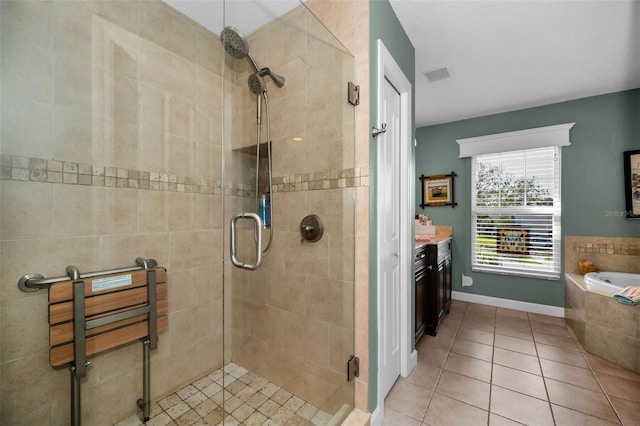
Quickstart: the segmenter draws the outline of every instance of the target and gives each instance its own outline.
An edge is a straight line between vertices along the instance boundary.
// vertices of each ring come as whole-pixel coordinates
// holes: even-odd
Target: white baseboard
[[[401,365],[401,368],[400,375],[405,378],[409,376],[417,364],[418,360],[418,355],[416,350],[415,349],[410,353],[409,358],[406,363],[406,367],[405,365]]]
[[[382,424],[383,418],[383,408],[377,407],[373,412],[371,415],[370,420],[370,425],[373,426],[379,426]]]
[[[482,304],[504,308],[552,316],[564,318],[565,316],[565,311],[564,307],[560,307],[513,300],[462,292],[456,291],[452,291],[452,299],[467,302]]]

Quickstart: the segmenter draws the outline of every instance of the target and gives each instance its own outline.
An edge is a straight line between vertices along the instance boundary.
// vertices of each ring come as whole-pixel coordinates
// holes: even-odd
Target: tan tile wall
[[[355,81],[360,87],[360,104],[355,110],[355,167],[367,170],[366,177],[361,178],[361,186],[355,188],[355,307],[355,353],[360,359],[360,374],[355,383],[355,407],[368,413],[369,341],[369,184],[368,180],[370,127],[369,114],[369,2],[360,0],[311,0],[306,3],[311,10],[354,56],[356,64],[356,74]]]
[[[218,39],[159,2],[136,2],[5,1],[1,2],[2,106],[0,172],[0,316],[1,328],[0,347],[1,391],[0,424],[69,424],[69,371],[48,366],[47,292],[23,293],[17,287],[17,280],[25,273],[40,273],[47,277],[64,275],[66,265],[74,265],[84,272],[134,265],[137,256],[154,258],[169,271],[170,328],[160,336],[159,349],[152,354],[152,397],[163,395],[222,365],[222,277],[223,239],[221,170],[222,136],[222,50]],[[111,424],[133,412],[142,392],[141,343],[92,357],[87,379],[82,381],[82,412],[84,424]],[[244,195],[245,188],[237,183],[226,192]]]

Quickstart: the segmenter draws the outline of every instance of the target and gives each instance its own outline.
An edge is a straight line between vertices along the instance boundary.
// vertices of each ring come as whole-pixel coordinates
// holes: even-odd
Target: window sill
[[[560,280],[561,276],[561,272],[551,272],[547,273],[543,272],[528,272],[520,270],[511,270],[503,268],[496,268],[477,266],[472,266],[471,270],[474,272],[479,272],[492,274],[499,275],[514,276],[518,277],[538,279],[542,280],[555,281]]]

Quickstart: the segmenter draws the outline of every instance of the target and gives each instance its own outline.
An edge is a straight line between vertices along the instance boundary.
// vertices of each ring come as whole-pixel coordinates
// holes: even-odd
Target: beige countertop
[[[432,235],[416,235],[416,238],[414,248],[417,249],[430,244],[438,244],[443,241],[450,239],[452,239],[452,226],[436,226],[436,234]]]

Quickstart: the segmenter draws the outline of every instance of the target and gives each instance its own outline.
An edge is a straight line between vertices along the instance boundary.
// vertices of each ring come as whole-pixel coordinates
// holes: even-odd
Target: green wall
[[[415,50],[395,14],[388,0],[370,0],[370,95],[370,122],[373,126],[377,121],[377,100],[378,96],[377,89],[377,40],[381,39],[396,62],[400,67],[412,86],[412,107],[411,128],[415,129],[414,111],[415,105],[415,97],[413,88],[415,84]],[[377,406],[377,364],[378,360],[377,301],[377,275],[376,271],[377,257],[376,244],[377,236],[375,226],[370,226],[369,283],[369,411],[373,412]],[[377,172],[376,168],[377,158],[375,140],[370,137],[370,224],[376,224],[377,187],[376,182]]]
[[[640,220],[631,220],[618,215],[625,211],[623,164],[622,151],[640,149],[640,89],[586,98],[539,107],[420,128],[416,130],[416,176],[454,172],[459,173],[454,182],[455,196],[459,204],[455,207],[420,207],[421,198],[420,185],[416,186],[416,214],[425,213],[438,225],[452,225],[454,230],[453,259],[453,290],[554,306],[564,306],[564,280],[545,280],[471,272],[470,247],[471,224],[470,205],[470,181],[471,159],[458,159],[459,151],[458,139],[574,122],[570,135],[572,145],[562,149],[562,236],[585,236],[640,237]],[[473,287],[461,288],[461,273],[473,277]]]

